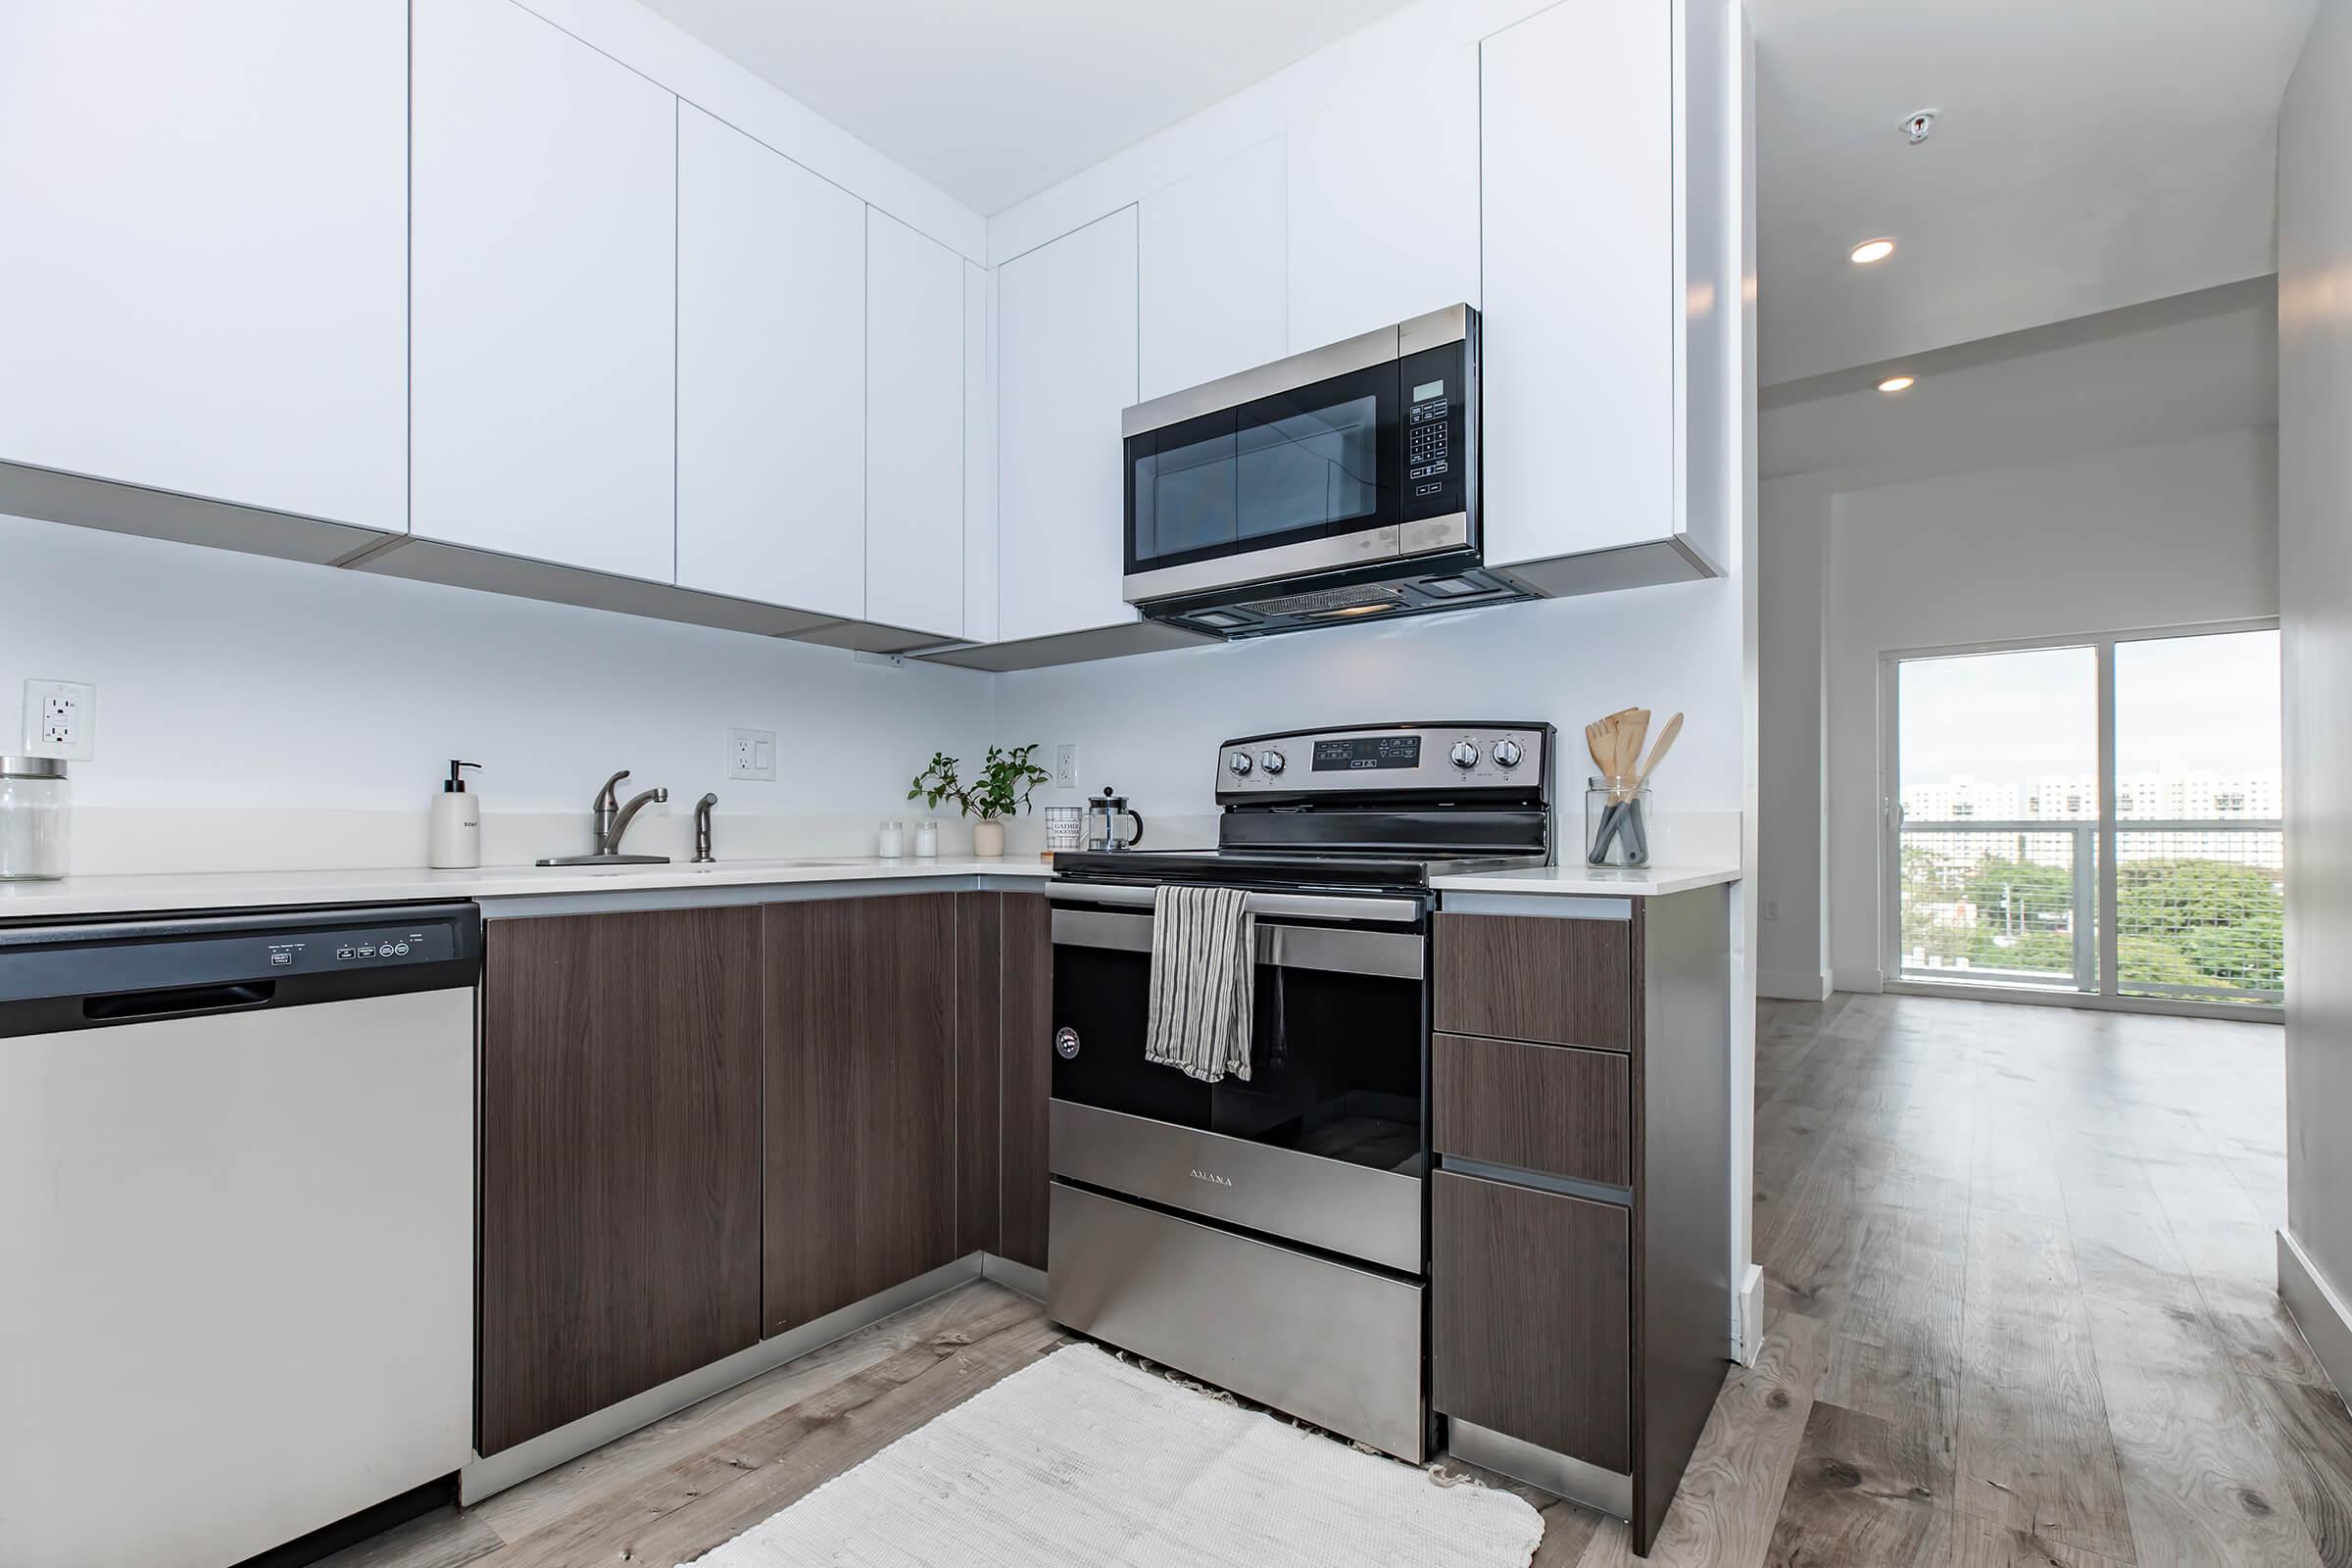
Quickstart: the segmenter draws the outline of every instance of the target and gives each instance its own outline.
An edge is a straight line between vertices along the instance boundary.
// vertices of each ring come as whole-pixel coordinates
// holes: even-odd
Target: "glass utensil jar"
[[[65,761],[53,759],[0,757],[0,880],[51,880],[65,878],[69,870],[70,788]]]
[[[1590,779],[1586,797],[1586,863],[1597,867],[1641,867],[1649,863],[1648,839],[1650,793],[1646,785],[1630,794],[1617,782],[1595,777]]]

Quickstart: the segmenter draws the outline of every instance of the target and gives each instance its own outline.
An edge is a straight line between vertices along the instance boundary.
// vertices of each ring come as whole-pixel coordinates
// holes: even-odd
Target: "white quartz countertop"
[[[1635,869],[1593,868],[1580,862],[1546,867],[1437,877],[1431,883],[1439,892],[1537,896],[1659,897],[1692,889],[1740,881],[1741,873],[1737,865],[1656,865]]]
[[[937,878],[1008,877],[1049,879],[1053,868],[1031,854],[999,858],[817,857],[609,867],[504,866],[449,871],[404,868],[98,875],[44,882],[0,883],[0,920],[74,918],[145,912],[209,910],[639,892],[719,886],[790,885]],[[1636,870],[1604,870],[1572,864],[1546,868],[1439,877],[1432,884],[1442,894],[1613,897],[1660,896],[1740,879],[1737,866],[1656,866]]]
[[[503,866],[465,870],[407,868],[225,872],[71,877],[57,881],[0,883],[0,920],[92,916],[143,912],[299,906],[651,891],[713,886],[771,885],[977,876],[1051,877],[1052,869],[1033,855],[996,858],[807,858],[604,867]]]

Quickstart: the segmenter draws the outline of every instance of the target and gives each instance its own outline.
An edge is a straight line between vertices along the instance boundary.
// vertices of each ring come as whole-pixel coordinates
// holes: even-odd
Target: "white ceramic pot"
[[[1005,827],[1000,819],[984,817],[976,822],[973,829],[974,855],[980,858],[1001,858],[1005,851]]]

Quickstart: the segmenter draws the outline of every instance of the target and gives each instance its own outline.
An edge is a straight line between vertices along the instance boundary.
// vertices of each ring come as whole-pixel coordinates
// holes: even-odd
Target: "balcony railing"
[[[2126,820],[2116,823],[2110,876],[2101,876],[2101,824],[2094,820],[1904,821],[1899,830],[1900,947],[1894,970],[1901,979],[2013,986],[2135,997],[2277,1005],[2283,996],[2281,823],[2261,819]],[[2116,913],[2103,931],[2097,912],[2109,903]]]

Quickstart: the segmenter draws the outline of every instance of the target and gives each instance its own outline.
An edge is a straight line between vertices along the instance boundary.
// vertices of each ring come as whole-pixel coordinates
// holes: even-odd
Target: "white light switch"
[[[760,781],[774,781],[777,736],[773,731],[734,728],[729,731],[730,778]]]
[[[24,681],[23,739],[24,755],[72,760],[90,760],[94,755],[95,686],[87,683],[35,679]]]

